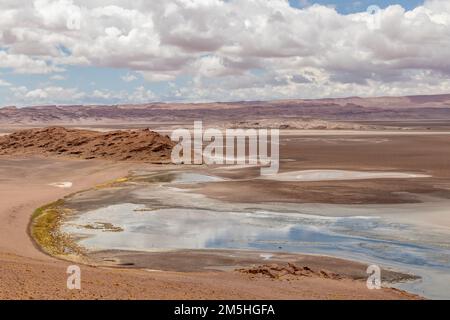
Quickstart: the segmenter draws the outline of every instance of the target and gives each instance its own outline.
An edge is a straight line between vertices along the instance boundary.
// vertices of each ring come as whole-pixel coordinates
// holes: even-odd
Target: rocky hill
[[[175,143],[171,141],[169,137],[146,129],[125,131],[99,132],[86,130],[68,129],[61,127],[50,127],[42,129],[32,129],[19,131],[6,136],[0,137],[0,155],[33,155],[56,156],[86,159],[103,159],[123,161],[143,161],[155,163],[165,163],[170,162],[170,157],[171,151]]]

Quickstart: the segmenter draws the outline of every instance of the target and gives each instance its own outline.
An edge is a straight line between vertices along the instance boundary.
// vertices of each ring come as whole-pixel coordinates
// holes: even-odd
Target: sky
[[[157,102],[192,102],[260,100],[357,96],[372,96],[450,93],[450,0],[392,0],[343,0],[173,0],[169,1],[81,0],[1,0],[0,5],[0,106],[19,106],[53,104],[121,104]]]

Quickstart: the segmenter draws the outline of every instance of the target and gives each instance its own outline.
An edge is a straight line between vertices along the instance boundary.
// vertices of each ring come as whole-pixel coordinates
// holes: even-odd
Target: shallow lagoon
[[[248,249],[266,252],[283,252],[323,254],[373,263],[422,276],[423,280],[413,283],[395,285],[429,297],[448,297],[448,283],[450,283],[450,245],[448,235],[428,230],[420,230],[417,226],[397,223],[375,215],[372,206],[369,215],[364,215],[364,206],[353,210],[353,215],[337,216],[325,216],[326,212],[346,210],[343,206],[326,205],[317,207],[306,205],[279,206],[278,211],[272,206],[254,204],[238,205],[209,199],[176,187],[177,185],[221,181],[220,178],[194,173],[181,173],[168,176],[157,176],[149,180],[146,186],[130,184],[129,195],[132,203],[122,203],[104,206],[78,214],[65,222],[63,231],[80,236],[79,244],[91,250],[116,249],[146,251],[165,251],[175,249]],[[85,226],[101,223],[106,222],[124,230],[120,232],[109,232],[101,229],[85,228]],[[143,200],[165,199],[156,209],[148,206]],[[320,208],[320,216],[313,211]]]

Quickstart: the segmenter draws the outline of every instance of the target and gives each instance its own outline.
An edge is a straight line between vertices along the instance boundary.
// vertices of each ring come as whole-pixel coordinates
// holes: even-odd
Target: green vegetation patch
[[[70,210],[63,208],[64,202],[62,199],[55,202],[36,209],[32,217],[30,231],[33,238],[40,247],[46,252],[51,255],[58,256],[73,254],[83,255],[83,251],[68,235],[60,231],[61,222],[64,215]]]
[[[124,178],[119,178],[102,184],[96,185],[94,189],[102,189],[115,187],[119,186],[124,183],[128,182],[131,179],[128,177],[122,177]]]

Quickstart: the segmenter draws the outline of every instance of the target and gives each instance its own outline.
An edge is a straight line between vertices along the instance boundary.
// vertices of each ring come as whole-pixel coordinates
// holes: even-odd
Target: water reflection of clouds
[[[405,232],[409,230],[401,225],[384,223],[377,218],[367,219],[367,217],[325,217],[265,212],[260,210],[253,214],[248,212],[219,212],[215,211],[177,208],[161,209],[143,213],[135,211],[145,208],[143,205],[129,204],[119,204],[88,212],[79,216],[66,227],[66,231],[79,233],[90,236],[80,241],[81,245],[94,249],[159,250],[170,249],[252,249],[297,252],[312,251],[317,250],[322,253],[335,254],[342,252],[350,252],[411,265],[449,267],[431,258],[441,255],[450,256],[448,251],[428,246],[370,237],[378,232]],[[85,229],[79,227],[106,220],[110,223],[125,230],[121,232],[105,232],[101,230]]]
[[[390,206],[386,205],[357,206],[322,204],[239,204],[210,199],[202,195],[176,188],[176,184],[218,181],[214,177],[195,173],[172,174],[169,178],[160,175],[146,184],[137,184],[129,189],[129,196],[135,204],[127,203],[109,206],[77,215],[63,225],[63,231],[88,237],[80,239],[80,244],[92,250],[110,249],[139,250],[143,251],[173,249],[252,249],[256,250],[322,254],[371,261],[408,270],[414,269],[422,274],[438,273],[445,270],[447,276],[450,269],[450,260],[449,239],[432,230],[420,228],[416,225],[392,222],[389,218],[393,213],[408,214],[420,209],[419,204]],[[124,229],[124,232],[108,232],[84,228],[82,226],[99,222],[107,222]],[[440,279],[427,280],[439,285]],[[153,207],[151,203],[158,203],[157,209]],[[439,294],[442,290],[432,289]],[[146,211],[148,205],[152,211]]]

